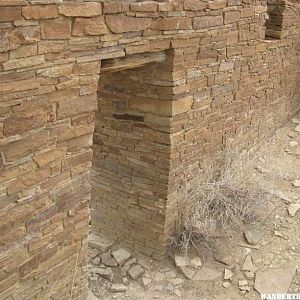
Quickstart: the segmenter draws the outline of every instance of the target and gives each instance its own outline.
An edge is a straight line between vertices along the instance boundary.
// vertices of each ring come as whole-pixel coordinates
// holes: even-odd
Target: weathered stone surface
[[[119,15],[117,16],[112,16],[108,15],[105,19],[107,25],[112,32],[115,33],[132,32],[144,30],[149,28],[151,24],[151,19],[147,18],[139,18],[124,16]]]
[[[64,39],[69,39],[71,35],[71,20],[65,19],[56,19],[52,20],[48,20],[41,22],[41,28],[42,38],[45,39],[57,40]]]
[[[184,3],[184,8],[185,10],[198,11],[204,10],[207,6],[207,4],[203,2],[196,0],[185,0]]]
[[[191,20],[183,17],[170,17],[168,18],[160,18],[159,20],[155,21],[152,22],[151,28],[157,30],[175,30],[190,29],[192,28],[192,24]]]
[[[58,17],[58,9],[56,5],[38,5],[34,6],[27,6],[22,8],[22,15],[27,19],[33,19],[37,20],[44,19],[49,19]]]
[[[194,18],[193,23],[194,30],[195,29],[200,29],[212,27],[218,26],[223,24],[223,17],[221,16],[206,16],[202,17],[198,17]]]
[[[133,267],[129,269],[128,273],[131,278],[135,280],[139,278],[144,272],[144,270],[140,265],[137,265],[133,266]]]
[[[131,253],[126,250],[121,248],[122,249],[119,249],[113,252],[112,253],[113,256],[120,266],[124,264],[129,258],[130,260],[131,254]]]
[[[255,286],[254,286],[257,291],[262,294],[269,294],[270,292],[279,294],[286,294],[288,291],[292,280],[297,269],[293,268],[284,268],[282,269],[271,269],[264,271],[258,271],[256,275],[255,282]]]
[[[102,8],[101,3],[98,3],[93,2],[89,3],[81,3],[63,4],[63,5],[59,7],[59,13],[66,16],[81,17],[91,17],[98,16],[102,14]]]
[[[250,245],[256,245],[262,240],[263,236],[263,234],[261,230],[255,229],[257,230],[254,229],[250,230],[246,230],[244,234],[247,241]]]
[[[77,36],[94,35],[102,35],[108,32],[107,27],[105,23],[101,18],[97,17],[94,18],[76,18],[73,30],[73,35]]]
[[[208,281],[215,280],[221,277],[222,275],[222,273],[220,271],[206,267],[203,267],[199,270],[198,270],[193,279],[195,281]]]
[[[21,13],[21,9],[20,7],[14,8],[16,7],[2,7],[1,10],[0,18],[0,22],[16,21],[21,19],[22,17]]]

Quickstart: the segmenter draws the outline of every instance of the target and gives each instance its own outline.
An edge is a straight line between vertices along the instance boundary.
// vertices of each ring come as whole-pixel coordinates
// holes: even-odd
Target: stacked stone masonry
[[[108,234],[140,251],[157,258],[164,254],[165,244],[173,230],[178,203],[187,197],[200,173],[204,159],[215,160],[228,144],[239,149],[252,150],[261,145],[300,108],[300,6],[298,1],[218,0],[127,1],[0,0],[0,300],[45,299],[87,299],[87,282],[86,257],[90,215],[92,231]]]

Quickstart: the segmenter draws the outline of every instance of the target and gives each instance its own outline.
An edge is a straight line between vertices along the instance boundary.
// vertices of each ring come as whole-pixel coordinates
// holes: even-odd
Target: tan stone
[[[204,10],[207,6],[207,4],[198,0],[185,0],[184,3],[184,9],[186,10],[195,11],[199,11]]]
[[[54,161],[57,161],[65,157],[67,149],[66,147],[62,147],[55,149],[45,152],[38,154],[34,157],[34,161],[40,166],[38,167],[42,167]]]
[[[40,84],[38,80],[36,79],[30,79],[28,80],[16,81],[8,83],[4,83],[0,84],[0,92],[3,93],[11,93],[29,90],[35,89],[39,88]],[[0,101],[1,103],[1,99],[0,97]]]
[[[53,19],[55,20],[50,20],[42,21],[41,24],[41,28],[42,38],[45,39],[57,40],[62,39],[69,39],[71,35],[71,20],[67,19]]]
[[[97,104],[96,95],[90,95],[86,96],[82,96],[77,98],[73,100],[69,100],[61,102],[59,102],[58,113],[58,118],[62,118],[74,115],[85,112],[95,111],[97,107]]]
[[[18,159],[19,159],[27,155],[31,154],[38,149],[47,145],[48,141],[48,134],[47,132],[43,130],[43,131],[36,133],[15,142],[13,142],[3,147],[5,158],[8,162]]]
[[[201,17],[197,17],[195,19],[194,17],[193,24],[194,29],[200,29],[212,27],[219,26],[223,24],[223,17],[221,16],[205,16]]]
[[[64,42],[62,41],[40,41],[38,44],[38,53],[40,54],[44,54],[52,52],[62,52],[64,48]]]
[[[27,1],[25,0],[1,0],[0,3],[0,7],[3,6],[16,6],[27,5]]]
[[[25,45],[20,48],[12,51],[10,53],[10,58],[13,59],[21,58],[30,56],[34,56],[37,55],[37,45]]]
[[[47,119],[47,115],[45,112],[41,114],[36,113],[32,115],[24,116],[12,116],[4,120],[4,135],[8,136],[22,133],[35,128],[41,127],[45,125],[46,125]]]
[[[134,12],[156,12],[158,8],[158,4],[156,2],[152,1],[144,1],[146,2],[135,3],[130,5],[130,10]]]
[[[24,44],[28,44],[33,43],[39,40],[40,38],[40,32],[38,27],[36,26],[26,26],[22,27],[19,27],[11,29],[7,29],[1,32],[0,30],[0,52],[8,51],[11,50],[15,49]]]
[[[104,2],[103,5],[104,5],[103,9],[103,13],[107,14],[111,14],[116,13],[125,12],[129,11],[129,4],[125,3],[115,2]]]
[[[22,19],[21,10],[21,8],[19,7],[2,7],[1,9],[0,18],[0,22],[6,22],[20,20]]]
[[[27,19],[33,19],[37,20],[44,19],[50,19],[58,17],[58,9],[56,5],[37,5],[35,6],[27,6],[22,8],[22,12],[23,16]]]
[[[227,3],[227,0],[216,0],[214,1],[209,3],[208,5],[209,9],[215,10],[225,8]]]
[[[3,66],[4,70],[10,70],[19,68],[23,68],[33,66],[42,64],[45,62],[45,58],[44,55],[40,55],[36,56],[31,56],[29,57],[12,60],[10,60],[4,63]]]
[[[112,16],[108,15],[105,19],[107,25],[112,32],[116,33],[131,32],[144,30],[149,28],[151,24],[151,19],[147,18],[138,18],[126,16],[116,15],[118,16]]]
[[[157,30],[176,30],[191,29],[192,27],[192,23],[191,19],[183,17],[169,17],[165,18],[160,18],[160,19],[156,21],[156,20],[152,22],[151,28]]]
[[[107,33],[108,31],[107,27],[103,19],[98,17],[93,17],[95,18],[76,18],[75,21],[73,30],[72,34],[76,36],[97,35],[103,35]]]
[[[59,13],[66,16],[81,17],[89,17],[98,16],[102,14],[102,8],[101,3],[98,3],[93,2],[89,3],[81,3],[63,4],[63,5],[59,7]]]
[[[240,11],[229,11],[224,13],[224,23],[226,24],[234,22],[237,22],[240,18]]]

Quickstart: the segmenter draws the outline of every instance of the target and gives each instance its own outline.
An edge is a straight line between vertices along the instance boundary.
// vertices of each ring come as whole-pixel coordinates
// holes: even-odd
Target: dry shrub
[[[233,232],[242,231],[251,226],[258,224],[266,215],[261,213],[266,211],[267,204],[269,197],[266,192],[259,188],[247,184],[247,178],[249,178],[253,160],[246,154],[230,153],[226,152],[217,165],[205,163],[203,169],[202,176],[193,183],[193,187],[185,199],[178,208],[176,219],[178,223],[176,232],[169,242],[169,248],[172,250],[176,249],[187,252],[193,248],[197,249],[203,246],[213,249],[218,243],[219,238],[225,237],[229,239]]]

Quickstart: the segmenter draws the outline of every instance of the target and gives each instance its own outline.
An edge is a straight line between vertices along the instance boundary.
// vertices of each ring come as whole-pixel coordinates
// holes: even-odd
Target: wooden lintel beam
[[[101,61],[101,73],[110,72],[116,72],[139,67],[143,66],[150,63],[157,62],[161,62],[165,60],[166,58],[166,53],[164,52],[158,52],[154,53],[150,53],[136,54],[128,56],[122,58],[118,58],[106,59]]]

